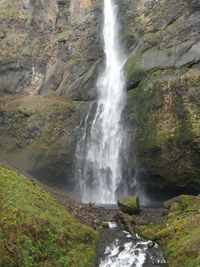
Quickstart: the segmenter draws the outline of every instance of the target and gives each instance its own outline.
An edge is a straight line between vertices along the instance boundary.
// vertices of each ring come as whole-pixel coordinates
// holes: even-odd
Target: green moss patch
[[[138,229],[139,233],[148,238],[155,241],[159,242],[163,247],[165,251],[168,262],[170,267],[193,267],[200,266],[200,201],[200,197],[190,196],[180,196],[169,201],[165,203],[165,208],[166,216],[165,214],[164,224],[152,225],[147,225],[139,226]]]
[[[129,92],[127,107],[125,111],[126,121],[131,125],[137,128],[137,133],[133,143],[133,157],[134,159],[135,147],[137,147],[137,152],[138,160],[142,166],[146,168],[151,175],[155,177],[162,177],[163,184],[181,186],[192,185],[190,184],[199,185],[199,179],[200,175],[199,164],[200,122],[199,118],[200,112],[198,101],[199,97],[199,87],[200,75],[199,71],[183,68],[179,70],[170,69],[168,70],[158,70],[149,72],[147,76],[142,80],[137,88]]]
[[[144,70],[141,69],[140,66],[141,55],[140,55],[139,51],[137,51],[129,55],[127,62],[125,66],[126,80],[128,81],[133,79],[136,80],[140,81],[144,75]]]
[[[22,176],[13,171],[4,168],[0,168],[0,256],[0,266],[12,267],[33,266],[73,266],[86,267],[90,266],[95,258],[95,248],[97,237],[97,233],[88,227],[80,224],[62,207],[44,191],[33,182],[27,180]]]

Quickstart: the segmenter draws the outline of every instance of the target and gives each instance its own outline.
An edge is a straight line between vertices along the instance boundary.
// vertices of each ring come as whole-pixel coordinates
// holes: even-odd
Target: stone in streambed
[[[153,248],[155,245],[156,244],[152,241],[150,241],[147,245],[148,248]]]
[[[125,213],[131,214],[135,214],[139,213],[140,210],[139,205],[139,200],[137,196],[130,196],[128,197],[122,198],[117,201],[117,203],[120,209]]]

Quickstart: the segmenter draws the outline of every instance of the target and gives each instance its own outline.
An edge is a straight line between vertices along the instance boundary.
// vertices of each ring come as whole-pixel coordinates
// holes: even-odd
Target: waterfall
[[[121,116],[124,108],[126,95],[125,92],[125,81],[123,69],[126,59],[124,55],[119,36],[119,26],[117,20],[118,13],[117,7],[113,0],[104,0],[104,17],[103,36],[104,42],[105,64],[104,70],[100,75],[97,81],[96,85],[98,93],[98,100],[95,112],[90,127],[89,126],[89,120],[93,114],[88,114],[87,118],[84,123],[85,126],[83,136],[79,142],[76,155],[78,164],[77,162],[76,170],[78,179],[80,183],[80,190],[82,194],[82,199],[84,202],[107,203],[112,203],[116,202],[116,193],[122,179],[122,164],[121,155],[124,145],[126,137]],[[94,109],[90,108],[90,113]],[[88,126],[90,129],[87,134]]]

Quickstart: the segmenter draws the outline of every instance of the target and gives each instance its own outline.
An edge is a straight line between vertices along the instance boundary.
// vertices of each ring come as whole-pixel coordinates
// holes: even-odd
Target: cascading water
[[[104,45],[104,50],[106,58],[105,69],[99,77],[97,81],[98,99],[97,103],[91,104],[87,116],[83,119],[80,130],[81,136],[78,143],[76,153],[76,177],[79,182],[83,202],[91,202],[108,204],[115,203],[117,197],[128,194],[125,184],[126,180],[122,173],[122,157],[123,153],[126,149],[126,143],[127,136],[122,121],[122,114],[125,104],[125,82],[123,68],[126,61],[120,45],[119,30],[119,26],[117,22],[117,7],[114,3],[114,0],[104,0],[104,25],[103,29]],[[144,240],[138,236],[135,239],[126,232],[119,230],[117,224],[109,222],[110,229],[104,229],[101,234],[100,248],[103,247],[103,252],[101,248],[98,267],[118,267],[133,266],[137,267],[148,266],[152,266],[167,267],[161,251],[157,244]],[[104,247],[104,240],[109,241],[108,245]],[[138,174],[136,169],[135,178],[135,182]],[[129,187],[133,188],[137,186],[133,184]]]
[[[162,252],[161,248],[155,243],[151,241],[143,239],[137,235],[135,240],[127,231],[123,231],[118,233],[118,237],[111,242],[105,249],[103,254],[99,262],[99,267],[154,267],[152,266],[161,267],[167,267],[167,265]],[[111,231],[115,231],[113,228]]]
[[[88,134],[85,129],[84,137],[79,142],[76,155],[78,163],[76,167],[78,179],[80,183],[80,190],[82,194],[82,200],[85,202],[108,203],[112,203],[116,202],[116,192],[122,179],[121,152],[123,148],[125,137],[125,133],[121,121],[121,117],[125,102],[125,82],[123,70],[123,67],[126,61],[120,44],[119,31],[119,26],[117,22],[117,7],[113,2],[113,0],[104,0],[104,25],[103,29],[104,45],[104,49],[106,60],[105,69],[98,79],[97,81],[98,101],[94,118]],[[87,119],[84,126],[87,127]]]

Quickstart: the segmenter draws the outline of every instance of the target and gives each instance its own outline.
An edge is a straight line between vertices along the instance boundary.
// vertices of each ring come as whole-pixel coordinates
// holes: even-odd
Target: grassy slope
[[[170,267],[200,267],[200,197],[190,196],[180,196],[167,203],[165,220],[164,224],[140,226],[138,229],[139,233],[150,239],[158,242],[164,247],[167,259]]]
[[[44,267],[53,266],[87,267],[91,265],[95,256],[95,247],[97,236],[96,232],[89,228],[76,222],[72,216],[53,199],[33,182],[27,180],[22,176],[13,171],[0,167],[0,257],[0,266],[4,266],[9,267],[13,266],[17,267],[46,266]]]

